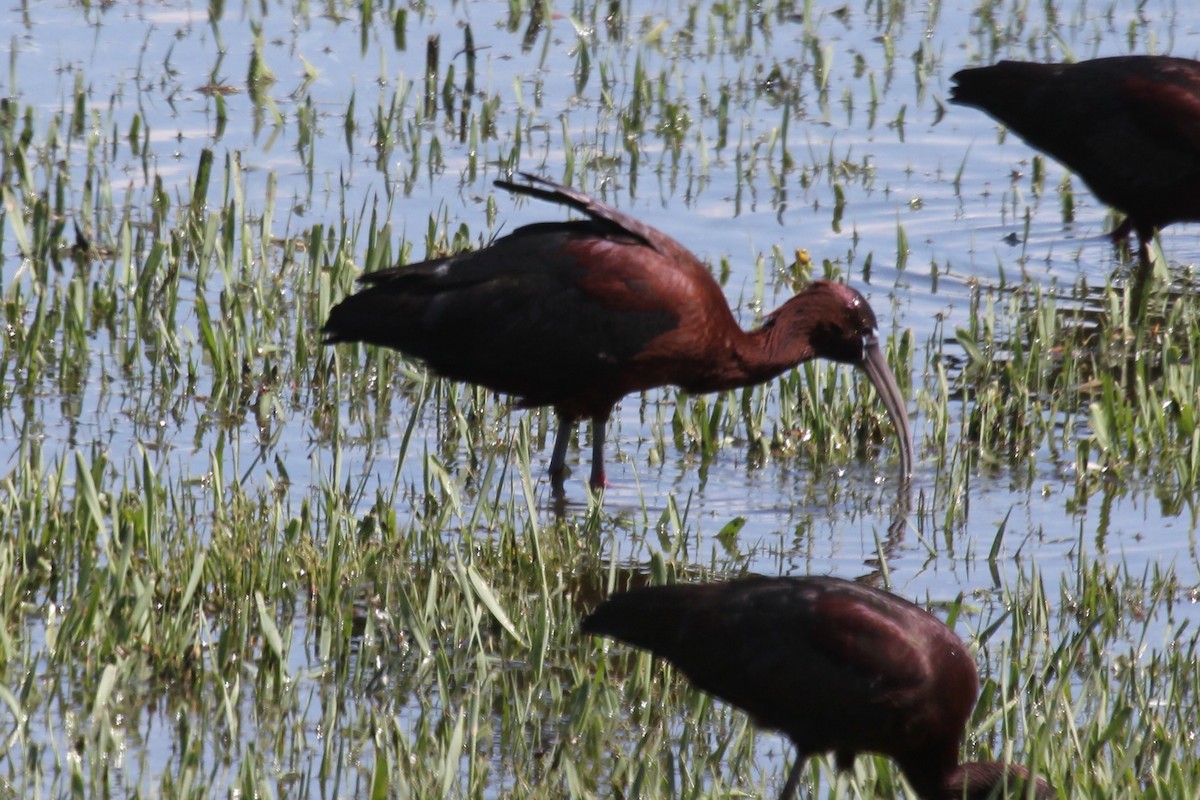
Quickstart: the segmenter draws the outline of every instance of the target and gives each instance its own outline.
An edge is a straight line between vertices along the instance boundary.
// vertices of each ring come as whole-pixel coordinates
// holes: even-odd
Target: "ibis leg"
[[[1138,264],[1133,275],[1133,285],[1131,295],[1132,310],[1130,315],[1132,323],[1137,324],[1145,315],[1145,303],[1149,286],[1152,280],[1153,268],[1151,245],[1153,234],[1152,230],[1145,235],[1139,232]]]
[[[593,418],[591,427],[592,441],[592,462],[590,482],[593,489],[599,489],[607,486],[604,457],[605,436],[607,423],[606,419]]]
[[[806,760],[803,754],[798,753],[789,773],[784,787],[780,795],[779,800],[792,800],[796,793]]]
[[[560,414],[558,431],[556,435],[549,471],[552,487],[561,492],[567,472],[565,464],[566,453],[571,433],[575,422]]]

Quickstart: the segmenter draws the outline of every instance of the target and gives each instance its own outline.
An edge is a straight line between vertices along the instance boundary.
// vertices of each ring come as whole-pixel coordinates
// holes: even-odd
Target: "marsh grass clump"
[[[995,742],[1023,740],[1029,766],[1052,773],[1070,763],[1094,765],[1073,774],[1069,792],[1114,797],[1126,792],[1164,798],[1194,785],[1194,779],[1164,765],[1188,737],[1188,714],[1195,712],[1195,693],[1164,677],[1195,648],[1195,636],[1187,635],[1178,641],[1178,602],[1187,602],[1189,590],[1178,585],[1170,570],[1140,575],[1083,558],[1077,575],[1047,595],[1044,576],[1035,571],[1023,575],[1001,603],[1007,610],[978,634],[982,654],[1001,648],[1001,663],[1012,662],[1012,672],[993,673],[985,680],[981,708],[999,705],[1009,711],[980,718],[981,729],[996,732]],[[1114,673],[1111,651],[1118,652]]]
[[[1184,303],[1169,302],[1162,306],[1167,316],[1152,313],[1131,328],[1127,323],[1128,287],[1110,284],[1099,290],[1080,285],[1067,292],[1047,293],[1038,285],[1028,281],[1005,289],[977,289],[973,294],[968,324],[946,340],[936,361],[945,372],[948,402],[963,403],[963,436],[978,446],[978,458],[996,464],[1027,465],[1044,454],[1065,465],[1077,456],[1086,460],[1073,466],[1082,476],[1090,472],[1093,459],[1102,459],[1101,466],[1143,468],[1151,454],[1171,472],[1189,475],[1194,446],[1195,364],[1196,320]],[[1079,430],[1091,431],[1077,448]],[[962,350],[962,356],[946,351],[946,345]]]

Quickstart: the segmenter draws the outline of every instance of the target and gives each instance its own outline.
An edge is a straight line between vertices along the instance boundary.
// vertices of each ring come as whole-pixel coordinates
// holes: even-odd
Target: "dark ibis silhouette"
[[[919,797],[940,800],[989,797],[997,786],[1026,787],[1030,776],[1023,766],[998,762],[958,763],[959,748],[978,693],[977,668],[964,643],[948,627],[925,610],[888,592],[834,577],[754,577],[726,582],[642,587],[611,596],[581,623],[583,631],[624,641],[670,661],[699,688],[748,712],[758,725],[787,734],[798,751],[780,798],[788,800],[795,794],[806,759],[833,750],[839,770],[849,770],[857,753],[879,753],[894,758]],[[1038,779],[1032,793],[1039,800],[1056,797],[1050,785]]]
[[[1046,153],[1080,176],[1095,196],[1127,217],[1113,233],[1115,242],[1137,233],[1142,277],[1150,271],[1150,245],[1156,230],[1176,222],[1200,221],[1200,61],[1165,56],[1119,56],[1068,64],[1003,61],[991,66],[959,70],[952,77],[951,102],[979,108],[1019,135],[1029,145]]]
[[[392,267],[361,276],[366,287],[334,306],[324,327],[327,342],[362,342],[392,348],[423,361],[436,373],[518,397],[518,407],[553,406],[561,419],[549,468],[553,486],[561,492],[570,431],[582,417],[592,420],[592,485],[605,484],[604,428],[616,403],[627,394],[671,384],[696,394],[762,383],[807,360],[824,358],[861,367],[873,384],[899,436],[903,483],[911,473],[913,448],[904,400],[880,347],[875,314],[863,296],[848,286],[825,280],[813,282],[747,333],[738,326],[717,282],[695,256],[676,241],[640,221],[568,187],[523,173],[526,184],[496,180],[501,189],[565,205],[586,215],[584,219],[526,225],[480,249],[412,265]]]

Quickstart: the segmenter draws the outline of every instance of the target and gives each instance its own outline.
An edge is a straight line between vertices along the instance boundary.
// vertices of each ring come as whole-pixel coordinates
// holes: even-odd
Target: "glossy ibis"
[[[979,108],[1015,132],[1031,146],[1052,156],[1080,176],[1099,199],[1127,215],[1113,235],[1115,241],[1137,233],[1142,276],[1150,270],[1150,243],[1157,229],[1176,222],[1200,220],[1200,61],[1164,56],[1122,56],[1089,60],[1071,64],[1003,61],[991,66],[959,70],[952,77],[951,102]]]
[[[605,425],[616,403],[627,394],[670,384],[698,394],[761,383],[811,358],[824,358],[861,367],[871,380],[900,437],[901,472],[906,481],[911,472],[913,447],[903,397],[880,349],[875,314],[859,292],[830,280],[814,282],[746,333],[737,324],[717,282],[695,256],[676,241],[640,221],[572,189],[523,173],[526,184],[496,181],[505,190],[565,205],[587,215],[584,219],[526,225],[480,249],[411,265],[384,269],[359,278],[366,287],[334,306],[324,327],[327,342],[363,342],[392,348],[425,361],[436,373],[518,397],[518,407],[553,406],[561,419],[549,468],[554,488],[561,490],[570,431],[580,418],[592,419],[592,485],[599,487],[606,483],[603,452]]]
[[[798,751],[780,799],[788,800],[794,795],[807,757],[833,750],[839,769],[848,769],[859,752],[882,753],[896,760],[918,796],[943,800],[988,797],[997,785],[1022,786],[1029,778],[1022,766],[995,762],[958,763],[959,747],[979,689],[975,664],[964,644],[948,627],[925,610],[888,592],[833,577],[753,577],[729,582],[644,587],[611,596],[581,623],[585,632],[611,637],[650,651],[676,665],[697,687],[747,711],[759,725],[785,733]],[[1039,779],[1033,793],[1038,799],[1055,797],[1051,787]]]

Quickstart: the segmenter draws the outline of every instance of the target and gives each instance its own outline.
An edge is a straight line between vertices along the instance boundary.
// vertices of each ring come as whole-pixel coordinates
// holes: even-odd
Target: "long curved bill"
[[[914,454],[914,447],[904,399],[901,394],[898,384],[887,363],[886,358],[876,339],[872,337],[864,341],[863,361],[860,366],[866,373],[883,403],[900,439],[901,479],[906,482],[911,478]]]

